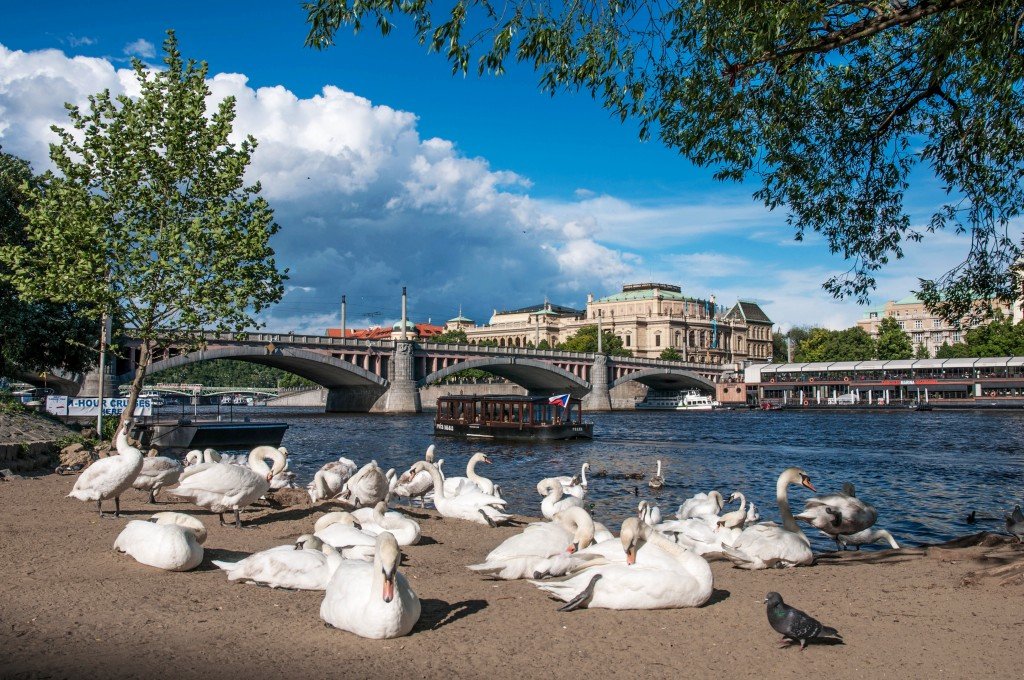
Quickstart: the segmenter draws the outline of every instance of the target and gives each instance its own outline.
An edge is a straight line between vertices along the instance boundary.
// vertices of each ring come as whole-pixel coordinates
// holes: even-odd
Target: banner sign
[[[95,397],[82,397],[78,398],[51,395],[46,398],[46,411],[51,414],[65,416],[97,416],[99,412],[99,399]],[[119,416],[128,406],[129,398],[104,398],[103,403],[103,415]],[[140,397],[137,401],[134,416],[152,416],[152,399]]]

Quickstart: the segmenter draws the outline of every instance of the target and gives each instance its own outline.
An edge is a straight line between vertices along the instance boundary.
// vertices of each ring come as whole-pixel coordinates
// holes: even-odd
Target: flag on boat
[[[559,404],[564,408],[568,406],[570,397],[570,394],[563,394],[561,395],[556,395],[549,398],[549,404]]]

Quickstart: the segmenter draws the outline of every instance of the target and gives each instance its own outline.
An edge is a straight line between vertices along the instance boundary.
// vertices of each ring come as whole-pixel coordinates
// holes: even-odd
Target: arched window
[[[661,345],[661,337],[660,333],[656,333],[654,337],[654,343],[655,347],[660,347]]]

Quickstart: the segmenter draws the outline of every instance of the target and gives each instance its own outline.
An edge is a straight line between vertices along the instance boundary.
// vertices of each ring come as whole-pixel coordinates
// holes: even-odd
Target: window
[[[939,319],[933,319],[933,320],[932,324],[933,328],[941,328],[941,320]]]
[[[923,327],[923,322],[920,320],[916,320],[914,323],[914,329],[917,330],[921,330]]]
[[[869,318],[876,318],[878,317],[878,313],[876,312],[870,312],[869,314]]]
[[[954,343],[958,343],[961,339],[961,335],[960,331],[954,331],[951,335],[951,341]]]
[[[627,347],[631,346],[631,336],[627,334],[625,337],[625,346]]]
[[[899,321],[897,322],[898,324],[900,329],[904,329],[905,327],[905,322],[903,321]]]
[[[654,338],[655,342],[655,346],[657,347],[661,345],[661,338],[660,334],[656,334]]]

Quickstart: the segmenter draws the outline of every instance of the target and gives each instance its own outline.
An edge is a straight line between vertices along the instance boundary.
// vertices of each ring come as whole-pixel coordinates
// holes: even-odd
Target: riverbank
[[[391,641],[368,641],[324,626],[318,615],[322,593],[280,591],[229,582],[210,562],[289,542],[329,508],[260,509],[242,516],[251,529],[219,527],[215,516],[178,501],[150,507],[143,493],[130,491],[122,498],[123,519],[98,519],[92,505],[64,497],[76,478],[50,475],[0,484],[0,503],[4,509],[4,548],[0,553],[5,595],[0,599],[2,678],[71,677],[208,678],[212,673],[229,677],[396,677],[539,678],[553,675],[675,677],[685,673],[737,677],[1009,677],[1019,674],[1020,602],[1024,587],[1014,573],[983,577],[971,573],[1024,555],[1016,546],[918,549],[823,555],[814,568],[747,573],[720,562],[713,563],[716,592],[710,603],[699,609],[618,612],[603,610],[558,613],[557,604],[527,582],[493,582],[464,569],[518,529],[492,529],[415,510],[425,537],[421,545],[406,548],[403,571],[423,602],[423,617],[411,636]],[[204,563],[194,572],[170,573],[148,568],[110,550],[114,539],[127,520],[170,509],[196,513],[209,529]],[[803,652],[776,649],[777,635],[767,626],[762,599],[770,589],[842,631],[845,645],[816,645]]]
[[[18,410],[0,410],[0,469],[10,469],[15,472],[22,472],[48,466],[56,454],[56,447],[59,442],[75,435],[75,431],[56,421],[30,412],[24,411]]]

